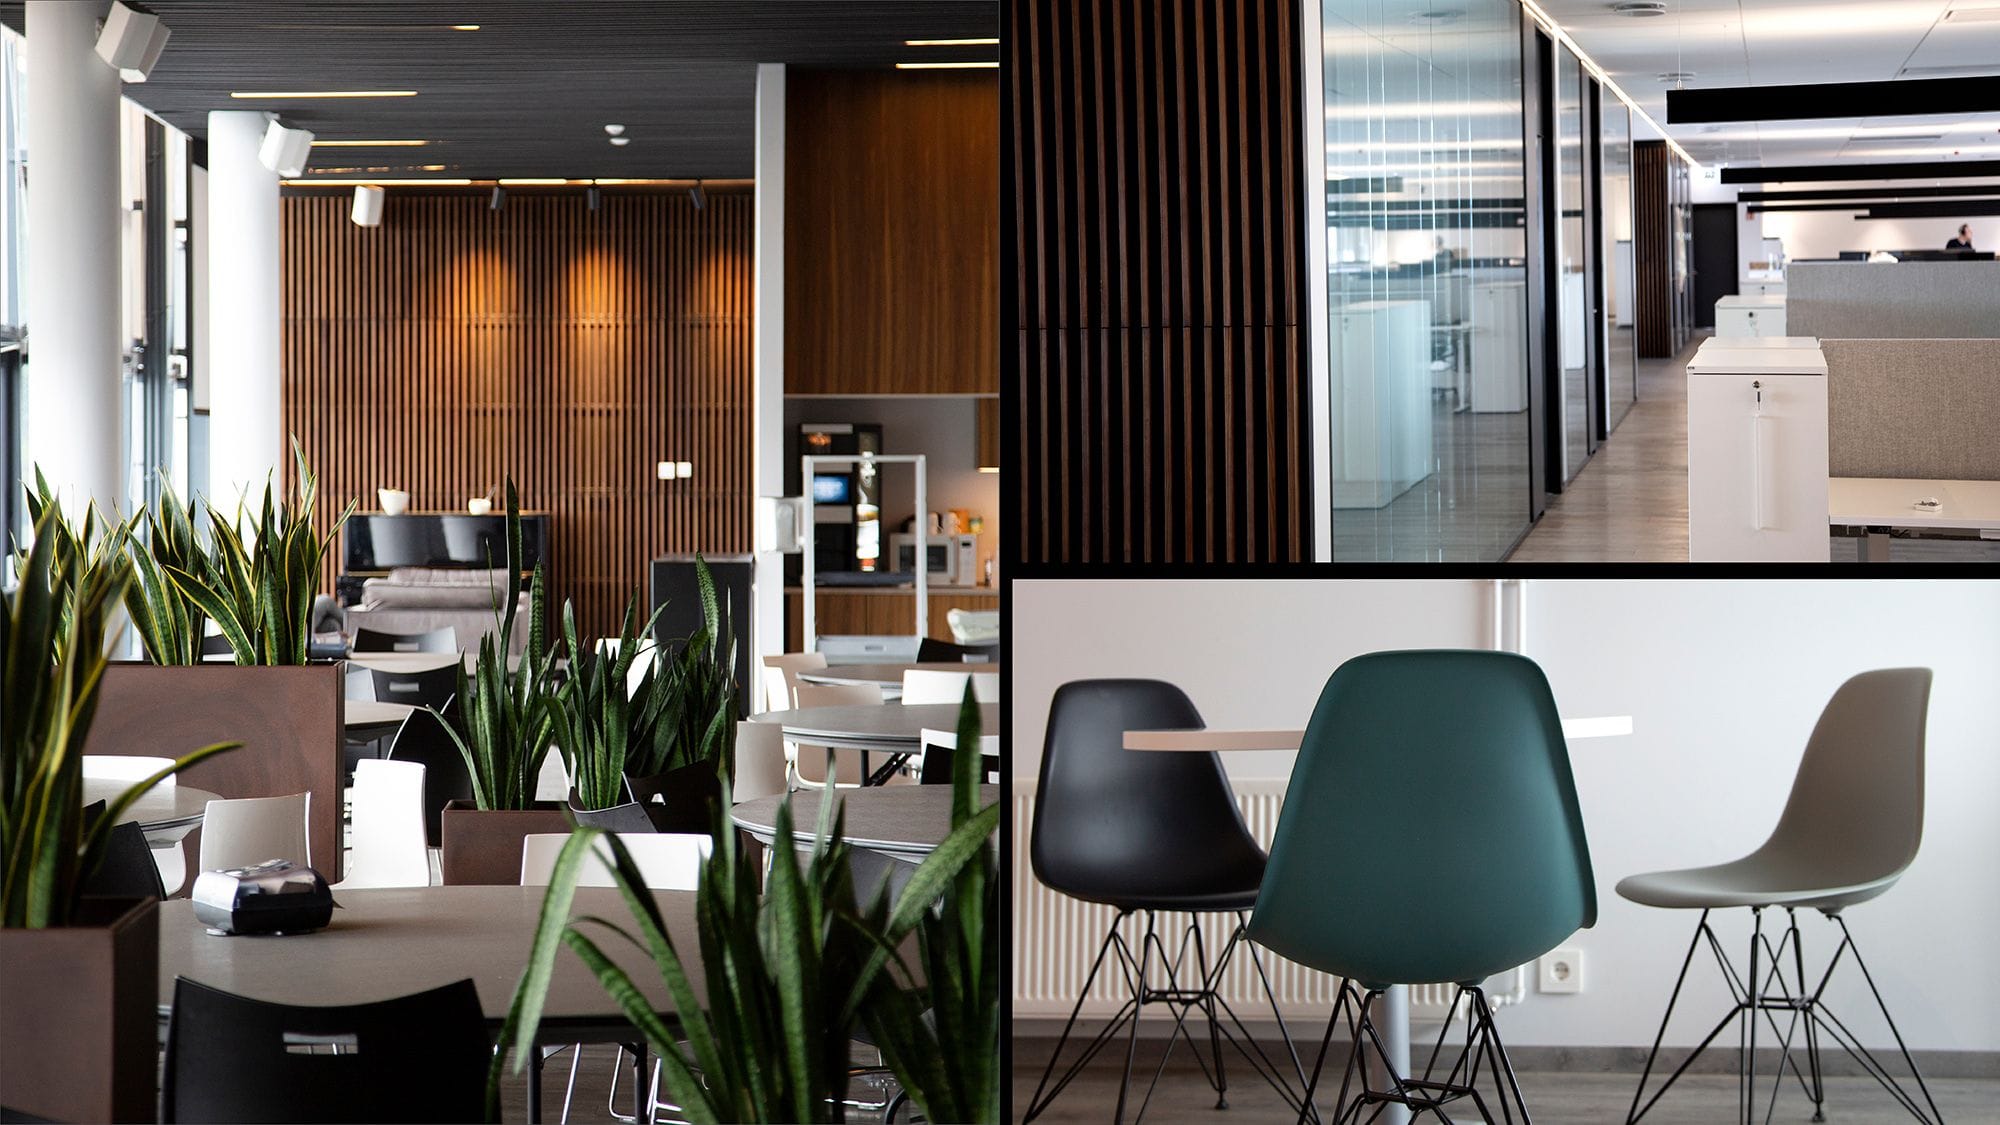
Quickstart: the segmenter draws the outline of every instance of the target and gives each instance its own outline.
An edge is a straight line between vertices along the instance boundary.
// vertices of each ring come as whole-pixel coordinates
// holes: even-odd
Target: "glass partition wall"
[[[1631,115],[1629,108],[1607,91],[1599,96],[1600,146],[1599,212],[1603,223],[1601,285],[1603,289],[1603,336],[1606,374],[1602,433],[1607,435],[1617,426],[1636,399],[1636,360],[1634,305],[1633,197]]]
[[[1554,100],[1556,130],[1554,192],[1556,255],[1551,271],[1556,289],[1558,364],[1561,370],[1560,394],[1554,398],[1558,405],[1558,456],[1551,461],[1556,477],[1550,482],[1552,492],[1573,479],[1595,448],[1590,397],[1592,378],[1591,315],[1587,298],[1592,290],[1587,216],[1590,209],[1586,188],[1587,153],[1584,144],[1585,78],[1578,58],[1564,45],[1555,48]]]
[[[1322,34],[1326,196],[1327,306],[1327,408],[1330,414],[1329,495],[1324,499],[1336,561],[1483,561],[1501,558],[1529,527],[1531,487],[1527,383],[1520,5],[1514,0],[1478,0],[1449,8],[1355,0],[1324,0]]]

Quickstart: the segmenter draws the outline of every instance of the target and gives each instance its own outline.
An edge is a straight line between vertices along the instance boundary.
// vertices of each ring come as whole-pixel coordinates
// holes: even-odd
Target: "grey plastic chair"
[[[1749,855],[1725,864],[1633,875],[1615,888],[1622,897],[1644,905],[1703,911],[1628,1115],[1628,1125],[1643,1117],[1717,1035],[1742,1018],[1740,1110],[1749,1115],[1755,1096],[1755,1047],[1760,1024],[1768,1024],[1783,1050],[1775,1083],[1781,1085],[1788,1065],[1815,1106],[1814,1121],[1823,1121],[1824,1091],[1820,1061],[1820,1036],[1832,1036],[1918,1121],[1942,1121],[1841,913],[1890,889],[1918,854],[1923,822],[1925,727],[1932,672],[1924,667],[1862,672],[1839,686],[1811,733],[1784,812],[1769,839]],[[1696,951],[1706,942],[1720,965],[1736,1003],[1687,1059],[1648,1099],[1645,1087]],[[1861,969],[1916,1085],[1914,1095],[1882,1066],[1824,1002],[1825,984],[1844,956],[1851,955]],[[1807,984],[1796,911],[1815,908],[1840,928],[1841,941],[1815,987]],[[1712,910],[1750,907],[1754,921],[1748,975],[1739,976],[1708,921]],[[1775,948],[1763,927],[1763,911],[1784,908],[1787,922]],[[1791,1057],[1791,1044],[1803,1023],[1807,1070]],[[1781,1032],[1776,1013],[1792,1013]],[[1788,954],[1794,980],[1784,977]]]

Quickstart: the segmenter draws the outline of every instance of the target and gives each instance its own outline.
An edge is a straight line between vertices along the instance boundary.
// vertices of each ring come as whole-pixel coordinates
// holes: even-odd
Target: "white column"
[[[784,493],[784,222],[786,70],[783,64],[759,64],[757,75],[755,119],[756,146],[754,211],[753,446],[752,484],[755,497],[781,497]],[[756,554],[752,599],[754,628],[751,667],[753,678],[762,676],[762,656],[783,653],[786,610],[784,596],[784,555],[760,549]],[[755,710],[763,711],[761,682],[744,686],[756,698]]]
[[[212,111],[208,116],[208,320],[211,455],[208,493],[225,511],[241,497],[259,498],[267,476],[279,483],[287,447],[280,402],[280,229],[278,176],[258,162],[258,150],[269,119],[257,111]]]
[[[119,75],[95,55],[96,23],[106,5],[65,0],[29,0],[26,6],[27,146],[31,167],[27,209],[28,253],[24,315],[28,322],[28,420],[24,474],[31,482],[36,465],[59,490],[73,519],[90,500],[107,509],[120,505],[123,497],[120,310]]]

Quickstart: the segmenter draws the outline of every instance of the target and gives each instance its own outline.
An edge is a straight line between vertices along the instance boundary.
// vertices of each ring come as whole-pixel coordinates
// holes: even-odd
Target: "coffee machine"
[[[891,568],[880,518],[881,480],[877,468],[864,463],[846,471],[816,471],[812,481],[801,481],[800,491],[809,498],[814,530],[814,569],[823,581],[832,576],[887,573]],[[799,424],[798,453],[813,456],[880,454],[884,450],[880,424],[810,422]]]

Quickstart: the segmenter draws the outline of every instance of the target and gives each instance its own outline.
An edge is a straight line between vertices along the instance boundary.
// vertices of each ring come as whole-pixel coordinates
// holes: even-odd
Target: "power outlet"
[[[1543,955],[1538,962],[1539,975],[1538,990],[1543,993],[1576,993],[1582,991],[1584,966],[1582,950],[1573,948],[1558,948]]]

